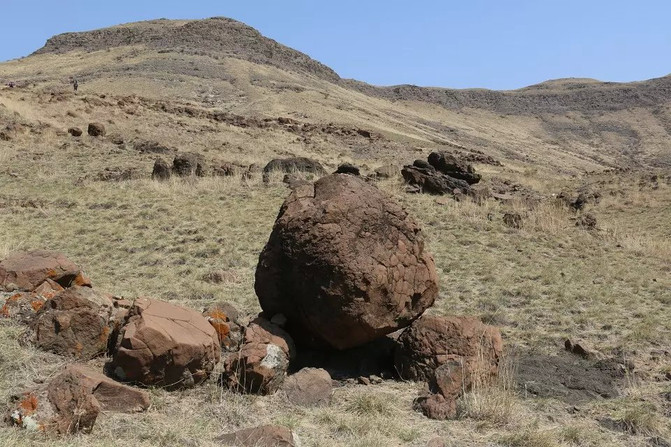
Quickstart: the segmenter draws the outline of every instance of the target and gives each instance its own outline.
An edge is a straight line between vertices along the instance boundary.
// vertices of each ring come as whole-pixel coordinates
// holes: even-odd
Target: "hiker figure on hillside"
[[[78,81],[75,79],[73,83],[73,87],[75,92],[79,91],[78,90]]]

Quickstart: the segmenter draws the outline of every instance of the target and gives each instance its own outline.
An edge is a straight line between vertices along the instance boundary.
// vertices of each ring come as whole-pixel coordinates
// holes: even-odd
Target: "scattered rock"
[[[436,420],[443,420],[454,419],[457,414],[457,410],[456,399],[450,397],[447,398],[440,394],[426,394],[415,399],[413,403],[413,407],[415,411],[419,411],[427,417]]]
[[[294,158],[278,159],[273,159],[263,168],[263,178],[264,182],[268,182],[270,173],[277,171],[285,173],[308,172],[319,176],[327,174],[322,165],[318,162],[304,157],[292,157]]]
[[[245,330],[244,340],[240,352],[231,354],[224,362],[224,372],[221,378],[222,384],[235,391],[263,395],[272,394],[278,390],[284,382],[290,361],[296,354],[293,340],[284,330],[260,317],[250,323]]]
[[[221,352],[218,334],[205,317],[196,311],[165,302],[146,298],[138,298],[130,309],[127,320],[121,329],[111,364],[111,371],[122,380],[171,389],[186,388],[202,382],[208,377],[220,359]]]
[[[184,177],[195,176],[202,177],[206,175],[207,168],[204,159],[201,155],[193,153],[181,153],[176,155],[173,161],[172,173],[180,177]]]
[[[300,446],[297,438],[290,429],[282,426],[267,425],[241,430],[233,433],[225,434],[220,436],[215,440],[225,443],[225,445],[245,447],[295,447]]]
[[[152,174],[152,179],[162,181],[170,179],[172,174],[170,165],[164,160],[160,158],[157,158],[154,163]]]
[[[474,373],[484,377],[496,375],[503,347],[500,331],[495,327],[483,324],[479,319],[471,317],[445,317],[430,315],[423,315],[401,334],[395,354],[395,365],[402,378],[409,380],[420,380],[436,384],[439,391],[468,389],[470,384],[466,381],[462,385],[455,374],[462,374],[464,379],[469,381]]]
[[[81,136],[83,133],[82,129],[81,129],[77,127],[72,127],[68,129],[68,133],[72,136],[77,137]]]
[[[239,313],[231,304],[222,302],[208,307],[203,314],[214,328],[217,333],[220,343],[222,349],[226,351],[236,351],[239,347],[242,340],[242,329],[238,321]]]
[[[107,167],[96,175],[95,180],[100,181],[117,181],[115,182],[140,179],[145,176],[142,171],[136,168]]]
[[[32,291],[46,280],[51,279],[63,287],[78,286],[91,286],[90,280],[84,274],[81,269],[64,255],[57,252],[41,250],[14,253],[0,263],[0,289],[11,291],[15,290]]]
[[[242,168],[231,163],[223,163],[218,165],[213,168],[213,175],[223,177],[231,177],[236,175]]]
[[[420,192],[439,195],[449,194],[453,195],[458,194],[464,194],[468,193],[470,189],[469,185],[465,181],[453,178],[436,171],[431,165],[430,168],[416,166],[417,162],[421,161],[423,165],[425,162],[419,160],[412,166],[403,166],[401,173],[406,183],[419,188]]]
[[[400,205],[377,189],[356,176],[336,174],[321,179],[314,184],[295,189],[283,204],[269,240],[260,256],[256,272],[255,289],[264,312],[269,315],[284,314],[288,319],[288,330],[302,345],[328,345],[340,350],[361,345],[408,325],[433,303],[438,293],[437,279],[433,257],[425,251],[422,230]]]
[[[299,175],[295,174],[285,174],[283,178],[283,183],[288,185],[290,189],[294,190],[302,186],[309,185],[310,183],[309,181],[302,179]]]
[[[0,318],[9,318],[17,321],[21,323],[26,324],[33,320],[37,312],[43,307],[47,300],[48,299],[35,292],[19,292],[13,294],[6,298],[5,302],[0,309]]]
[[[503,217],[503,221],[505,225],[511,228],[520,229],[523,225],[523,219],[521,214],[512,212],[513,213],[505,213]]]
[[[30,324],[32,341],[40,349],[62,355],[86,360],[104,354],[107,350],[108,340],[110,333],[110,321],[113,305],[111,300],[88,287],[75,286],[61,291],[43,305]]]
[[[344,163],[339,165],[337,169],[334,173],[337,174],[349,174],[353,175],[358,176],[360,175],[360,171],[359,168],[349,163]]]
[[[476,173],[473,166],[458,158],[454,155],[446,152],[433,152],[428,156],[428,161],[437,171],[454,178],[464,180],[470,185],[478,183],[481,179],[481,175]]]
[[[283,388],[289,401],[293,404],[306,407],[323,406],[329,405],[331,401],[332,389],[332,378],[326,370],[314,368],[304,368],[294,374],[289,376],[285,381]]]
[[[584,228],[590,230],[596,229],[597,225],[597,219],[592,213],[586,213],[581,215],[576,219],[575,224],[576,226]]]
[[[103,124],[99,123],[90,123],[88,126],[88,134],[93,137],[104,136],[106,132],[105,130],[105,126]]]
[[[100,411],[111,412],[134,413],[146,410],[151,403],[147,392],[120,384],[99,373],[81,365],[69,365],[46,385],[37,390],[30,391],[16,397],[8,419],[13,424],[31,430],[69,434],[80,432],[89,433],[92,429]]]
[[[176,150],[167,146],[166,146],[154,141],[136,141],[134,144],[134,149],[142,153],[168,154],[171,153],[176,152]]]

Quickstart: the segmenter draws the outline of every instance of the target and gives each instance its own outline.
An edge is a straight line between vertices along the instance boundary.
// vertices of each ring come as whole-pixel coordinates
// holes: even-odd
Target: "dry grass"
[[[433,313],[475,315],[501,327],[507,347],[528,347],[555,354],[566,337],[581,339],[601,352],[624,351],[642,373],[644,383],[635,398],[644,403],[638,408],[631,397],[610,407],[588,402],[577,415],[569,415],[562,401],[538,402],[516,395],[513,385],[515,364],[507,365],[496,385],[479,384],[461,400],[461,419],[447,422],[430,421],[411,409],[419,384],[390,382],[372,387],[349,385],[336,389],[332,406],[312,411],[291,406],[281,395],[266,397],[240,396],[221,390],[212,380],[197,389],[173,393],[152,389],[152,409],[144,415],[102,415],[92,436],[78,436],[54,440],[0,427],[0,445],[108,446],[124,444],[143,446],[216,445],[214,438],[223,432],[264,423],[280,423],[293,427],[306,446],[421,446],[437,435],[456,445],[556,446],[643,445],[642,432],[668,436],[668,427],[659,422],[664,410],[658,399],[665,386],[653,379],[662,375],[664,361],[650,361],[651,353],[671,344],[671,279],[668,254],[670,199],[668,188],[634,192],[630,197],[608,196],[588,210],[597,216],[601,231],[591,232],[575,227],[569,210],[547,202],[533,209],[517,204],[454,202],[439,205],[432,196],[406,194],[398,177],[378,184],[397,199],[423,224],[427,249],[434,254],[442,289]],[[83,179],[109,167],[138,168],[149,174],[155,155],[136,152],[133,139],[153,140],[189,151],[201,152],[212,160],[263,164],[275,156],[299,155],[317,158],[331,170],[343,159],[373,168],[391,161],[407,162],[421,155],[413,149],[431,150],[430,139],[441,135],[417,123],[426,117],[470,129],[471,118],[418,105],[390,119],[387,102],[356,97],[335,88],[328,98],[283,92],[282,101],[272,105],[262,94],[253,105],[243,100],[228,106],[254,114],[266,107],[270,114],[298,116],[289,104],[306,100],[309,119],[358,123],[367,118],[394,140],[389,146],[349,147],[336,140],[315,138],[309,143],[296,141],[296,134],[239,128],[194,118],[174,116],[139,106],[133,115],[120,111],[113,96],[101,99],[86,88],[104,89],[104,84],[84,85],[80,96],[51,103],[39,89],[8,93],[0,99],[9,109],[20,111],[29,125],[41,120],[58,126],[33,129],[12,141],[13,152],[0,151],[4,163],[0,170],[0,258],[17,249],[45,248],[59,250],[84,266],[97,288],[130,298],[147,295],[199,309],[215,301],[229,301],[251,316],[260,309],[253,291],[254,268],[287,190],[278,174],[266,185],[259,176],[245,182],[238,177],[178,180],[158,184],[147,179],[114,183]],[[22,328],[0,321],[0,397],[6,399],[11,394],[49,378],[64,360],[17,344]],[[568,179],[547,169],[531,170],[512,161],[506,168],[486,167],[485,175],[500,175],[547,193],[563,189]],[[496,136],[514,148],[528,122],[502,123],[495,119],[491,128],[462,131]],[[111,138],[75,140],[56,131],[98,119],[106,124]],[[597,419],[613,416],[630,422],[639,432],[615,433],[598,426]],[[525,218],[522,230],[509,228],[501,222],[504,212],[521,212]],[[228,281],[217,285],[204,280],[213,271],[224,271]],[[613,189],[635,191],[638,180],[623,178]],[[569,155],[543,165],[577,166]],[[150,97],[152,82],[145,78],[135,86]],[[343,104],[335,119],[329,113],[332,100]],[[73,60],[50,61],[65,73]],[[122,92],[120,80],[112,80],[109,94]],[[99,98],[104,105],[92,106],[82,98]],[[178,96],[191,86],[165,89]],[[110,141],[113,136],[123,137],[125,144],[117,145]],[[104,60],[115,55],[80,55]],[[278,74],[269,69],[264,82]],[[22,71],[17,62],[11,70]]]

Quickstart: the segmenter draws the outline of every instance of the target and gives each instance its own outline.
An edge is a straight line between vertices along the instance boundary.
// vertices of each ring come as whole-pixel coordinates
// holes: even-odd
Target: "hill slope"
[[[290,116],[316,124],[334,123],[354,127],[365,127],[383,135],[408,158],[408,153],[442,147],[462,148],[480,151],[515,164],[530,164],[550,171],[581,172],[617,166],[670,166],[669,142],[671,129],[671,77],[636,83],[621,84],[579,80],[552,81],[518,90],[501,92],[477,89],[455,90],[410,86],[378,87],[351,80],[343,80],[332,70],[307,56],[264,37],[254,29],[231,19],[214,18],[200,21],[175,21],[161,20],[128,24],[90,32],[63,34],[50,39],[45,46],[29,57],[0,65],[0,79],[31,83],[42,89],[67,89],[67,81],[74,77],[80,80],[84,91],[122,96],[131,95],[191,104],[256,117]],[[362,154],[355,151],[351,156],[361,158]]]

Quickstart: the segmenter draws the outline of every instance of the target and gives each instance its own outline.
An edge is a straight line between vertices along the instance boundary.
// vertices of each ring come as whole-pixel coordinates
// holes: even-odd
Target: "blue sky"
[[[305,53],[333,68],[343,77],[354,78],[378,85],[409,84],[458,88],[476,87],[511,89],[561,77],[589,77],[607,81],[630,81],[662,76],[671,73],[671,0],[608,0],[469,0],[449,1],[343,0],[327,2],[300,0],[208,0],[158,1],[122,0],[106,1],[84,0],[0,0],[0,61],[22,57],[41,47],[49,36],[68,31],[89,30],[121,23],[158,18],[203,18],[215,16],[231,17],[257,28],[265,35]]]

